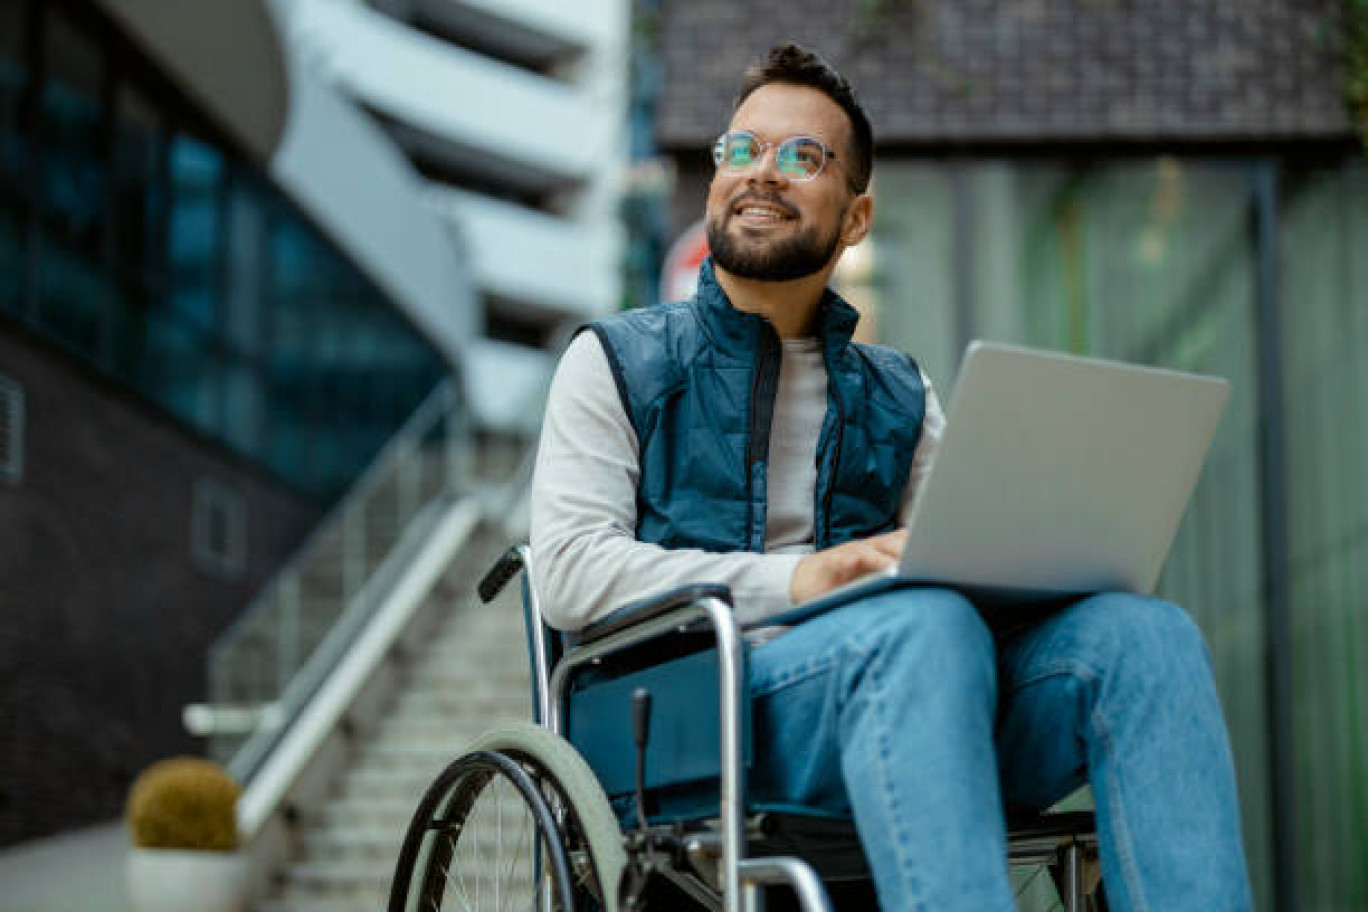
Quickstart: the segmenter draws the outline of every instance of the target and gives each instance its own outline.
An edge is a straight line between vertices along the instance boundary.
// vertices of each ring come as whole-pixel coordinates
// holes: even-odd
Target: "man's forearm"
[[[554,626],[575,630],[627,603],[685,585],[700,583],[719,583],[731,586],[739,619],[745,623],[784,612],[792,606],[788,592],[793,570],[802,555],[764,555],[748,553],[715,554],[694,550],[665,550],[607,530],[566,534],[542,527],[532,539],[534,566],[538,568],[537,589],[545,615]]]

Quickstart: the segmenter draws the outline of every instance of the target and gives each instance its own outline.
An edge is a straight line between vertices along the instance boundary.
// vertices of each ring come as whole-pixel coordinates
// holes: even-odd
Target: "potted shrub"
[[[248,882],[245,856],[237,851],[236,803],[242,789],[219,765],[199,758],[179,757],[160,761],[143,772],[134,783],[126,806],[126,818],[132,847],[128,864],[129,893],[136,907],[144,912],[245,912]]]

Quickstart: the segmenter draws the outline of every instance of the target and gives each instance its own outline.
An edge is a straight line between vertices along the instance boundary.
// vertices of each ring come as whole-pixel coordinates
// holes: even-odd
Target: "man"
[[[817,55],[787,44],[747,71],[728,131],[719,141],[705,217],[711,253],[692,302],[634,311],[596,324],[570,345],[553,382],[533,489],[532,543],[543,604],[552,623],[574,629],[630,600],[692,581],[727,583],[743,622],[759,621],[897,559],[905,537],[904,525],[944,420],[929,381],[906,355],[849,340],[857,315],[826,286],[838,258],[871,230],[872,132],[849,84]],[[1004,806],[1047,807],[1089,780],[1096,800],[1105,884],[1113,910],[1251,909],[1227,738],[1201,635],[1180,608],[1155,600],[1113,593],[1071,603],[1024,629],[996,632],[963,596],[947,590],[904,589],[851,603],[788,630],[761,631],[750,657],[758,753],[751,787],[761,797],[853,811],[883,909],[1012,910],[1006,867]]]

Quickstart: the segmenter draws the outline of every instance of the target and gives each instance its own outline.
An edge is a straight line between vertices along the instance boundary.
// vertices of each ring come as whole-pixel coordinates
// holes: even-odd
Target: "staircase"
[[[299,822],[300,857],[291,862],[271,896],[257,908],[257,912],[346,912],[383,910],[405,828],[426,786],[470,741],[502,720],[530,720],[528,667],[518,586],[511,586],[491,605],[482,605],[474,593],[475,582],[505,544],[494,530],[481,530],[429,596],[431,614],[438,619],[420,652],[404,658],[407,666],[392,705],[377,728],[356,738],[353,762],[336,786],[333,798]]]

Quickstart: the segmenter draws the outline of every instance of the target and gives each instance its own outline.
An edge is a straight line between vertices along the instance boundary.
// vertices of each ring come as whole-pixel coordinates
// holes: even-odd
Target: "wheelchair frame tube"
[[[716,634],[719,670],[720,718],[720,783],[719,810],[722,841],[722,864],[720,879],[725,912],[741,912],[743,900],[741,888],[740,867],[745,854],[744,816],[745,800],[741,753],[742,747],[741,708],[744,662],[740,630],[729,604],[721,599],[708,597],[580,647],[559,661],[550,677],[547,705],[546,726],[556,734],[562,735],[565,688],[574,670],[619,650],[684,628],[695,621],[707,619]]]
[[[804,912],[832,912],[830,900],[820,879],[812,867],[804,861],[795,857],[780,856],[776,857],[743,860],[740,864],[741,876],[748,885],[788,884],[794,891]]]
[[[550,699],[548,691],[550,679],[550,652],[549,633],[539,606],[539,601],[533,583],[534,577],[530,547],[524,543],[516,547],[523,565],[521,584],[525,616],[524,620],[532,662],[534,722],[544,727],[549,727],[550,711]]]

